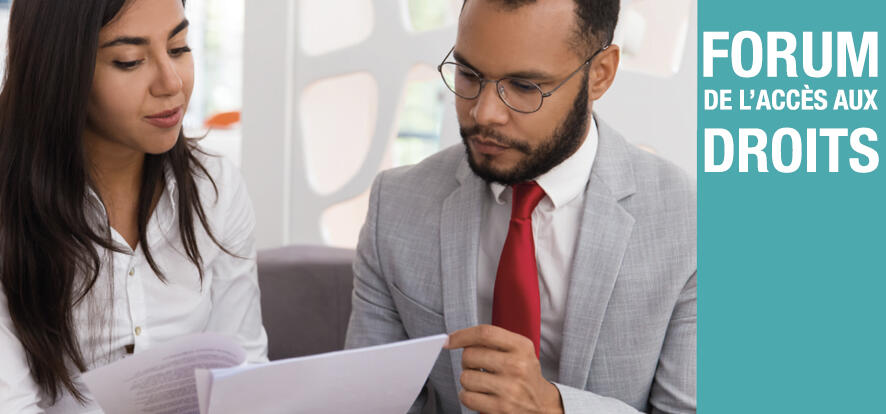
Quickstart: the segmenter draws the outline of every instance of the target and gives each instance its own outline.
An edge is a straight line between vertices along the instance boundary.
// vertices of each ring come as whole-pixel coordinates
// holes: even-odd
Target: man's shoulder
[[[386,246],[390,243],[403,248],[425,250],[436,250],[434,246],[439,240],[438,234],[440,222],[439,218],[447,200],[460,186],[458,174],[465,160],[465,151],[460,144],[439,152],[414,165],[394,168],[379,173],[374,182],[370,198],[370,207],[375,225],[386,230],[378,233],[377,245]]]
[[[684,169],[658,155],[629,143],[622,135],[604,123],[600,123],[600,157],[610,157],[610,159],[599,159],[594,168],[601,168],[591,175],[603,181],[611,191],[621,206],[637,220],[637,224],[644,227],[658,228],[664,226],[669,228],[668,234],[685,231],[687,238],[694,234],[696,226],[697,199],[695,182]]]
[[[689,257],[689,262],[694,263],[697,227],[697,200],[695,183],[683,169],[671,162],[655,154],[623,141],[625,150],[623,154],[629,162],[625,164],[630,166],[624,173],[631,177],[620,177],[631,182],[632,191],[618,202],[635,220],[634,233],[638,240],[642,240],[646,243],[653,242],[661,248],[671,247],[669,255],[673,257]]]
[[[377,179],[378,183],[378,190],[388,197],[392,196],[422,199],[428,201],[441,201],[451,193],[459,184],[457,176],[458,171],[466,161],[465,151],[462,144],[457,144],[440,151],[428,157],[417,164],[393,168],[380,173]]]
[[[622,134],[602,120],[597,119],[599,135],[598,157],[591,175],[603,181],[619,200],[629,195],[631,199],[666,198],[683,199],[694,203],[695,191],[695,183],[684,170],[673,163],[651,152],[631,144]]]
[[[605,122],[598,120],[600,140],[597,165],[592,175],[609,182],[607,183],[619,199],[630,194],[630,199],[641,200],[658,204],[653,199],[666,199],[681,200],[686,203],[695,203],[695,183],[682,168],[658,155],[629,143],[627,139]],[[612,159],[601,159],[607,157]]]
[[[635,273],[636,280],[654,280],[661,284],[667,281],[676,292],[688,283],[688,278],[694,273],[697,266],[697,207],[696,186],[693,180],[685,170],[658,155],[629,143],[614,131],[609,129],[606,137],[610,140],[606,145],[607,153],[613,157],[604,166],[606,171],[600,173],[612,191],[619,206],[632,217],[631,239],[633,248],[629,249],[625,260],[635,264],[645,264],[655,271]]]
[[[628,143],[628,151],[631,157],[634,177],[638,193],[646,193],[660,197],[695,198],[695,182],[689,176],[685,170],[668,160]]]

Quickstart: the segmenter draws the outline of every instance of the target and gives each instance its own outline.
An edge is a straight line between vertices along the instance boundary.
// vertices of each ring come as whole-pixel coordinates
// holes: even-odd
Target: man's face
[[[586,136],[589,112],[587,67],[547,98],[539,111],[527,114],[512,111],[500,99],[492,82],[486,85],[478,98],[471,100],[456,97],[456,109],[463,139],[473,171],[484,180],[509,184],[534,179],[563,161],[579,147]],[[499,79],[503,77],[518,77],[537,83],[544,92],[552,90],[589,56],[579,56],[574,47],[575,14],[573,0],[557,0],[541,1],[514,9],[507,9],[495,0],[470,0],[465,5],[460,18],[457,39],[453,54],[456,61],[472,68],[486,79]]]

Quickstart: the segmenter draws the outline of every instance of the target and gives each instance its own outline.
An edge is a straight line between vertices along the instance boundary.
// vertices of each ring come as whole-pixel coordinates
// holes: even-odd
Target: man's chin
[[[515,166],[512,164],[504,163],[499,160],[483,155],[472,154],[469,158],[469,164],[474,174],[488,182],[496,182],[505,185],[513,184],[514,180]]]

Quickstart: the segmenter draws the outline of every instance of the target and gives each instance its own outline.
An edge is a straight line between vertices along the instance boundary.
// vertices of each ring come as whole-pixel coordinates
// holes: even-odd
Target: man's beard
[[[478,125],[468,128],[459,128],[467,152],[467,156],[470,167],[475,174],[487,182],[495,182],[505,185],[509,185],[532,180],[546,173],[564,161],[578,149],[587,133],[588,117],[588,90],[587,81],[588,75],[586,71],[582,81],[582,88],[574,100],[572,109],[551,136],[543,141],[534,151],[524,142],[517,141],[499,134],[490,128]],[[469,138],[475,136],[481,136],[521,152],[527,156],[509,171],[498,171],[485,164],[479,163],[475,159],[468,142]]]

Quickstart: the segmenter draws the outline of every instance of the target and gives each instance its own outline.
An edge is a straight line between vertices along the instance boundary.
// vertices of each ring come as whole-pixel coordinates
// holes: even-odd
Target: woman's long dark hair
[[[88,366],[78,344],[73,308],[85,298],[97,281],[105,251],[121,251],[111,240],[108,228],[95,228],[95,207],[86,201],[91,182],[82,137],[87,117],[86,109],[93,78],[100,30],[118,14],[127,0],[22,0],[13,2],[10,18],[6,72],[0,99],[0,278],[16,333],[26,351],[32,377],[46,396],[55,402],[65,390],[82,401],[83,395],[75,384],[66,364],[70,362],[82,373]],[[171,151],[160,155],[146,155],[137,216],[139,242],[150,266],[161,280],[165,280],[150,252],[145,233],[155,195],[164,185],[164,172],[168,167],[176,182],[178,228],[185,252],[198,269],[202,280],[203,266],[195,235],[195,222],[199,221],[214,243],[219,244],[209,229],[196,185],[197,173],[211,179],[194,154],[197,148],[181,135]]]

